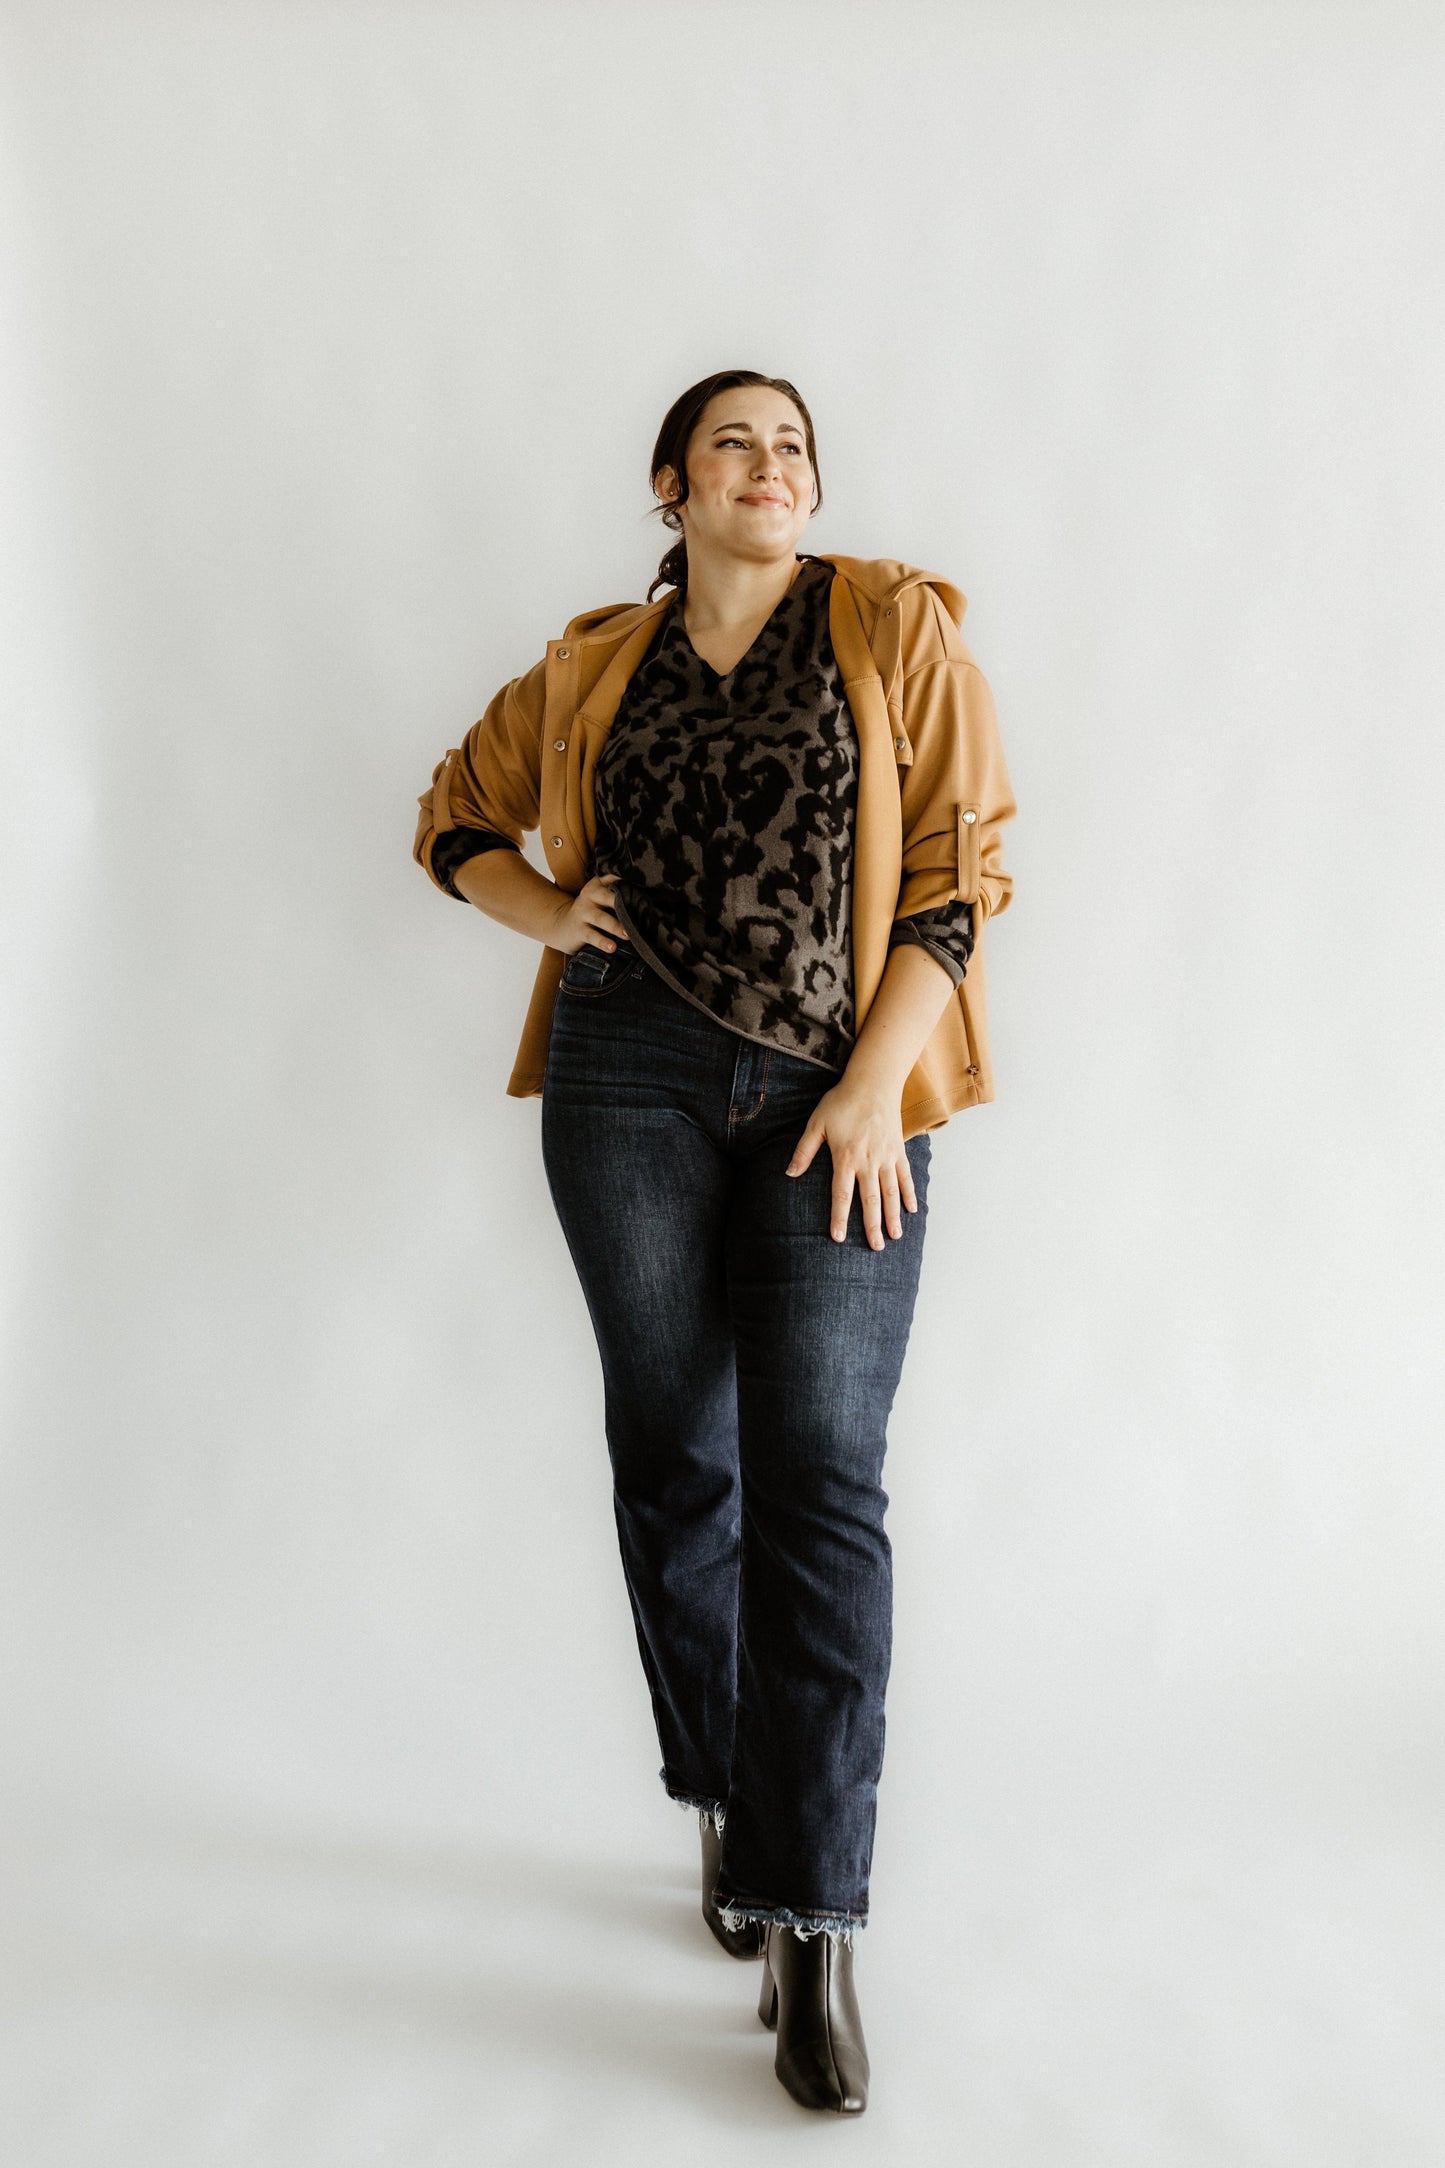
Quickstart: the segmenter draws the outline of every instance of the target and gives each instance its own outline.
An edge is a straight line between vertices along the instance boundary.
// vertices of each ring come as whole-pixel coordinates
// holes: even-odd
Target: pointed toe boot
[[[722,1838],[709,1814],[700,1815],[702,1844],[702,1912],[708,1926],[720,1944],[731,1956],[742,1959],[755,1959],[763,1953],[765,1931],[762,1923],[749,1921],[736,1928],[729,1928],[722,1919],[713,1894],[721,1862]]]
[[[792,1928],[769,1922],[766,1932],[759,2017],[778,2034],[774,2068],[782,2085],[802,2106],[845,2114],[860,2114],[866,2106],[870,2069],[853,1982],[851,1945],[822,1931],[801,1939]]]

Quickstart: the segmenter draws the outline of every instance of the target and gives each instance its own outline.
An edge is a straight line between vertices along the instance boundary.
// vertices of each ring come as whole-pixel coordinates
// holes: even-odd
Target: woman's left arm
[[[894,923],[953,904],[967,905],[972,938],[1012,900],[1013,880],[1002,863],[1001,830],[1016,810],[990,689],[936,590],[924,584],[907,591],[901,643],[903,731],[910,759],[899,771],[903,839],[902,876]],[[830,1232],[844,1241],[856,1181],[870,1247],[901,1236],[900,1194],[908,1210],[918,1209],[902,1133],[901,1096],[906,1079],[955,992],[955,980],[919,940],[894,937],[879,984],[840,1082],[818,1100],[788,1166],[790,1175],[804,1172],[825,1140],[834,1159]]]
[[[824,1140],[829,1143],[833,1166],[830,1229],[834,1241],[844,1241],[856,1182],[868,1241],[875,1250],[885,1247],[886,1234],[899,1239],[903,1231],[900,1205],[916,1212],[917,1200],[902,1133],[901,1100],[904,1083],[953,995],[954,983],[941,964],[920,946],[901,943],[890,950],[881,981],[840,1081],[816,1103],[786,1170],[791,1176],[804,1172]]]

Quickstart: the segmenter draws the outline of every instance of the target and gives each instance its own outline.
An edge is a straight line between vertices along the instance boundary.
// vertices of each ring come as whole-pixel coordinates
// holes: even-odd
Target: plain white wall
[[[504,1097],[536,951],[434,891],[409,858],[417,793],[493,692],[580,608],[641,595],[667,537],[644,518],[652,435],[683,385],[733,363],[792,375],[814,407],[827,500],[809,544],[908,559],[959,582],[1018,788],[1015,908],[988,933],[999,1099],[936,1136],[930,1249],[889,1459],[899,1616],[879,1865],[951,1795],[1087,1769],[1078,1745],[1198,1727],[1208,1746],[1413,1783],[1437,1756],[1441,1601],[1440,407],[1442,34],[1437,14],[1403,7],[412,5],[7,7],[4,17],[6,576],[13,604],[4,668],[5,1309],[0,1631],[12,1782],[349,1827],[572,1829],[650,1798],[657,1758],[615,1552],[594,1345],[542,1178],[537,1104]]]

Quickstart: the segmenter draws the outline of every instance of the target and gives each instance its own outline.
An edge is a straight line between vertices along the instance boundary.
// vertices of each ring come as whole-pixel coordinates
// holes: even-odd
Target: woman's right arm
[[[497,848],[465,860],[452,877],[457,892],[491,918],[567,954],[589,941],[609,952],[626,936],[610,905],[614,876],[592,876],[574,897],[538,872],[518,851]]]
[[[593,876],[574,896],[532,867],[522,854],[523,834],[538,827],[540,816],[541,735],[545,714],[545,660],[500,689],[462,743],[435,768],[431,789],[423,793],[412,855],[438,887],[530,937],[567,954],[589,941],[608,951],[627,938],[611,907],[612,876]]]

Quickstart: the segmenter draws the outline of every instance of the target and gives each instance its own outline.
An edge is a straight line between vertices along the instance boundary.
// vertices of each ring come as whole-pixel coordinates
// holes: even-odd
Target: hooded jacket
[[[1016,811],[989,688],[960,633],[967,599],[951,581],[894,560],[821,554],[834,567],[829,606],[830,636],[857,731],[859,752],[851,921],[856,1029],[861,1029],[884,972],[893,920],[960,899],[972,905],[975,943],[966,971],[904,1083],[900,1109],[904,1137],[943,1126],[954,1112],[995,1097],[985,1012],[984,928],[1012,899],[1013,879],[1003,868],[1000,830]],[[588,879],[596,831],[592,784],[596,763],[629,679],[646,653],[671,592],[652,603],[607,606],[577,615],[530,670],[501,687],[461,744],[438,763],[421,805],[412,855],[439,887],[430,856],[435,837],[458,827],[489,829],[521,848],[524,833],[540,828],[546,867],[559,887],[574,895]],[[541,1095],[563,951],[544,945],[507,1092],[518,1097]]]

